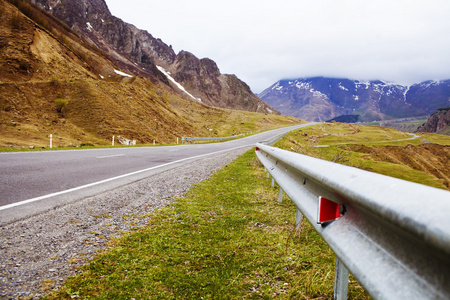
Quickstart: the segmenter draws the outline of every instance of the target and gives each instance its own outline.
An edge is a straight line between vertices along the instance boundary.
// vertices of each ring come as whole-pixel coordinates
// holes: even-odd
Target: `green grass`
[[[285,195],[282,203],[277,202],[277,188],[273,190],[252,150],[215,174],[212,178],[197,185],[184,197],[178,199],[168,206],[149,216],[149,226],[135,231],[113,242],[113,247],[97,255],[90,264],[82,267],[82,273],[68,279],[62,289],[53,293],[47,299],[68,299],[72,298],[91,299],[321,299],[332,299],[333,293],[335,256],[326,244],[306,220],[301,232],[295,226],[295,207]],[[289,134],[276,145],[282,148],[416,182],[435,186],[439,183],[428,174],[397,164],[369,159],[367,154],[356,151],[360,146],[391,145],[402,147],[408,144],[421,144],[423,139],[448,142],[435,135],[426,135],[411,141],[382,142],[410,137],[395,130],[370,126],[360,126],[340,124],[321,124],[297,130]],[[349,299],[366,299],[370,298],[351,275],[349,289]],[[319,148],[310,146],[331,143],[331,147]]]
[[[383,162],[375,161],[368,160],[363,163],[365,169],[381,174],[409,181],[442,189],[446,189],[445,185],[437,178],[431,175],[421,171],[415,170],[407,166],[387,162]]]
[[[418,133],[418,135],[420,135],[422,139],[430,142],[439,144],[444,145],[450,146],[450,136],[448,135],[442,135],[430,133]]]
[[[401,132],[396,129],[376,126],[365,126],[341,123],[324,123],[307,127],[298,131],[303,133],[305,132],[309,135],[303,139],[304,144],[317,145],[355,144],[369,144],[376,143],[377,145],[386,144],[385,141],[393,141],[407,139],[412,137],[410,134]],[[320,137],[317,141],[314,139],[310,140],[312,136],[318,136]],[[296,134],[299,132],[292,132],[291,136]]]
[[[341,123],[325,123],[311,126],[290,132],[285,138],[276,143],[276,147],[326,160],[335,162],[359,168],[377,173],[443,189],[447,189],[443,181],[433,175],[420,170],[415,169],[406,165],[383,161],[376,161],[370,155],[359,152],[357,145],[361,145],[374,148],[382,146],[394,146],[400,149],[408,145],[412,145],[416,146],[421,145],[424,141],[431,142],[442,145],[450,145],[450,137],[433,134],[417,134],[419,138],[411,139],[411,134],[404,133],[392,128],[362,125],[357,125]],[[326,145],[328,147],[316,147]]]
[[[63,288],[47,298],[52,299],[69,299],[73,297],[84,299],[294,299],[332,299],[333,293],[335,256],[323,240],[306,221],[301,232],[295,228],[295,206],[285,197],[283,203],[277,203],[277,189],[273,189],[253,151],[250,151],[215,174],[212,178],[197,185],[184,197],[178,199],[170,205],[149,216],[149,226],[131,233],[115,241],[114,247],[96,256],[90,264],[82,268],[82,273],[68,279]],[[349,288],[349,299],[364,299],[369,297],[352,278]]]

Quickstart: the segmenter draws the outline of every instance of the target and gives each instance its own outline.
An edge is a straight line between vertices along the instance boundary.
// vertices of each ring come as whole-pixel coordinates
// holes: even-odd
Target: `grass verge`
[[[449,145],[450,137],[434,134],[423,134],[419,133],[414,136],[404,133],[392,128],[340,123],[324,123],[292,131],[275,145],[280,148],[323,159],[406,180],[443,189],[450,189],[449,165],[450,149]]]
[[[232,163],[215,174],[212,178],[197,185],[186,195],[149,217],[149,226],[114,241],[114,246],[95,257],[91,263],[82,268],[82,273],[67,280],[64,287],[46,299],[67,299],[71,298],[94,299],[304,299],[332,299],[333,293],[335,256],[322,239],[306,221],[301,231],[295,229],[295,207],[286,197],[281,204],[277,202],[277,190],[271,188],[263,170],[253,151],[249,151]],[[351,278],[348,298],[363,299],[368,297],[359,285]]]

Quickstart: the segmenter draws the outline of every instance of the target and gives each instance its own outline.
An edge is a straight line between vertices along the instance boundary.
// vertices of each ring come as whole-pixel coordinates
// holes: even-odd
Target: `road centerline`
[[[101,156],[95,157],[98,159],[110,158],[115,157],[121,157],[126,155],[124,154],[118,154],[116,155]]]

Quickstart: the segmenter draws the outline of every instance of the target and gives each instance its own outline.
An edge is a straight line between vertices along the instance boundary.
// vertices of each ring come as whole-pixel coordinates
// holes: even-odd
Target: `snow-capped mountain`
[[[440,108],[450,106],[450,80],[440,81],[428,81],[410,86],[405,86],[379,80],[371,81],[363,81],[346,79],[319,77],[288,80],[281,80],[262,92],[258,96],[283,114],[290,115],[312,121],[325,121],[343,115],[359,115],[359,121],[367,121],[428,115]]]

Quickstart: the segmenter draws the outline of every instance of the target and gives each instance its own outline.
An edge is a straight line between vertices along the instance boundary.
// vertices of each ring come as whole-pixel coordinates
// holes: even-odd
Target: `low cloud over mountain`
[[[319,77],[288,80],[281,80],[259,94],[260,98],[282,113],[313,121],[326,121],[342,115],[359,115],[359,121],[387,120],[388,119],[420,116],[433,114],[437,109],[450,106],[450,80],[440,81],[428,81],[410,86],[405,86],[378,80],[374,81],[363,81],[346,79]]]

